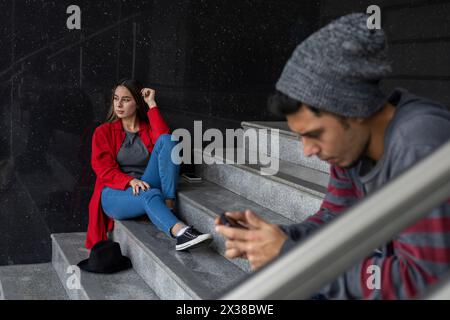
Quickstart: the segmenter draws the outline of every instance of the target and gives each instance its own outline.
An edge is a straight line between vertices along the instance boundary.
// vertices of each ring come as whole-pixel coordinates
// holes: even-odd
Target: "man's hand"
[[[146,182],[138,179],[134,179],[129,182],[130,187],[132,187],[133,193],[134,196],[139,195],[139,189],[141,189],[144,191],[146,191],[151,188],[149,184]]]
[[[263,266],[278,256],[285,241],[288,237],[277,225],[271,224],[262,219],[250,210],[246,210],[245,213],[241,212],[227,212],[226,215],[235,220],[239,220],[248,226],[250,229],[232,228],[221,225],[219,218],[216,219],[216,231],[228,239],[225,244],[226,248],[226,256],[230,258],[245,257],[249,260],[251,266],[254,270]]]
[[[155,99],[155,94],[156,94],[155,90],[149,88],[145,88],[141,90],[142,97],[143,97],[145,102],[146,102],[150,109],[155,108],[157,105]]]

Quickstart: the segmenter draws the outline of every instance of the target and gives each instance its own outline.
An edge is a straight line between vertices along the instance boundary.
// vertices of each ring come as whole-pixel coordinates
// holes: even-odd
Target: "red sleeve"
[[[91,162],[93,170],[104,185],[111,188],[121,190],[125,190],[128,184],[133,178],[133,177],[122,172],[115,158],[114,152],[106,131],[102,128],[98,128],[94,131],[92,146],[92,155]]]
[[[153,144],[155,144],[161,134],[169,134],[170,130],[168,126],[164,120],[157,107],[154,107],[149,110],[147,114],[149,119],[150,127],[150,137]]]

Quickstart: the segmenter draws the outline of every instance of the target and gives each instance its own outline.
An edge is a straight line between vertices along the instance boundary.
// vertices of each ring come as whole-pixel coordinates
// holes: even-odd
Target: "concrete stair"
[[[261,175],[261,168],[264,166],[257,164],[225,164],[226,157],[220,157],[205,153],[200,150],[193,150],[198,154],[203,153],[203,158],[211,162],[214,160],[223,162],[224,164],[215,164],[209,165],[203,164],[196,167],[196,173],[205,180],[212,182],[225,188],[249,200],[257,203],[264,207],[276,212],[293,221],[300,222],[307,218],[311,214],[316,212],[319,208],[325,194],[328,181],[328,175],[320,171],[287,162],[279,159],[279,172],[274,175]]]
[[[161,299],[212,299],[220,297],[221,293],[246,278],[251,270],[247,261],[242,259],[229,260],[225,256],[224,239],[214,232],[214,219],[224,211],[252,209],[270,223],[287,224],[302,221],[317,211],[325,194],[328,181],[328,165],[317,159],[303,157],[300,142],[296,135],[288,131],[286,123],[266,122],[243,122],[243,130],[267,130],[280,129],[279,149],[279,170],[277,174],[270,176],[260,174],[262,163],[196,165],[196,172],[203,178],[203,182],[193,182],[180,181],[176,208],[179,218],[204,233],[212,233],[214,240],[210,246],[183,252],[175,251],[175,240],[160,232],[150,221],[140,220],[116,221],[112,239],[120,243],[123,254],[132,260],[133,268],[119,273],[108,275],[79,272],[79,286],[74,285],[77,274],[70,268],[89,256],[89,251],[84,248],[85,233],[52,234],[52,264],[41,265],[0,267],[0,298],[9,299],[21,298],[28,299],[75,299],[115,300],[138,299],[152,300]],[[214,154],[206,154],[206,160],[227,160]],[[245,152],[253,155],[259,151],[249,146]],[[259,145],[267,144],[267,140],[261,139]],[[21,275],[20,281],[16,282],[17,275]],[[270,149],[264,154],[271,155]],[[193,150],[198,153],[203,151]]]
[[[205,247],[183,252],[175,251],[175,239],[170,238],[149,222],[141,221],[117,221],[114,230],[114,240],[120,243],[124,254],[130,258],[136,271],[150,287],[154,289],[158,296],[162,299],[210,299],[217,296],[223,291],[237,282],[246,275],[243,271],[210,248]]]
[[[68,300],[69,298],[62,285],[58,280],[58,277],[50,262],[45,264],[24,265],[6,266],[0,267],[0,300]]]
[[[89,251],[84,248],[85,233],[71,233],[69,234],[56,234],[52,235],[52,264],[59,278],[71,300],[154,300],[159,298],[151,288],[147,286],[143,280],[134,269],[127,270],[110,275],[90,273],[82,271],[79,276],[80,284],[80,288],[74,288],[70,278],[73,277],[73,271],[67,269],[71,266],[75,266],[79,262],[89,257]]]
[[[181,181],[178,188],[178,201],[177,208],[179,217],[184,221],[193,226],[203,233],[210,233],[215,237],[211,247],[222,255],[224,255],[225,249],[225,242],[224,238],[216,234],[214,220],[222,213],[226,211],[242,211],[246,209],[250,209],[259,214],[266,220],[278,224],[289,224],[294,222],[280,215],[218,185],[207,181],[192,183]],[[250,272],[250,267],[246,259],[234,259],[230,261],[246,272]]]
[[[262,130],[267,130],[268,132],[275,129],[279,130],[279,142],[274,146],[279,148],[279,158],[282,160],[323,172],[328,175],[329,171],[329,164],[315,157],[309,158],[304,156],[302,143],[298,135],[290,130],[286,122],[242,122],[242,126],[245,131],[252,129],[257,131]],[[270,155],[271,153],[270,147],[266,147],[268,144],[263,134],[262,138],[258,142],[258,146],[259,150],[269,150],[265,154]],[[251,144],[249,148],[253,151],[257,151]]]

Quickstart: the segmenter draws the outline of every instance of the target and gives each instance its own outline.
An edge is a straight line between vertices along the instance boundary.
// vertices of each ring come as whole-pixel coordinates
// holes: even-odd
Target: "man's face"
[[[309,157],[315,155],[330,164],[342,167],[346,167],[350,166],[364,154],[369,141],[369,131],[360,120],[348,118],[349,119],[341,119],[323,111],[319,117],[308,108],[303,105],[298,112],[287,116],[288,125],[292,131],[301,135],[305,156]]]

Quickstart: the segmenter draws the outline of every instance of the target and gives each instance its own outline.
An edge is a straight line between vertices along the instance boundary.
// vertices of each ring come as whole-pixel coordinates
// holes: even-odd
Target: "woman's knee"
[[[109,217],[115,220],[122,220],[136,217],[145,213],[144,207],[142,205],[131,193],[131,187],[125,191],[120,191],[108,188],[103,188],[101,196],[101,205],[104,213]]]
[[[174,146],[176,143],[176,141],[172,141],[172,135],[170,134],[163,134],[159,136],[156,142],[156,145],[159,144]]]
[[[142,192],[142,198],[146,201],[148,201],[156,197],[158,197],[162,198],[163,196],[161,190],[157,188],[152,188],[144,192]]]

